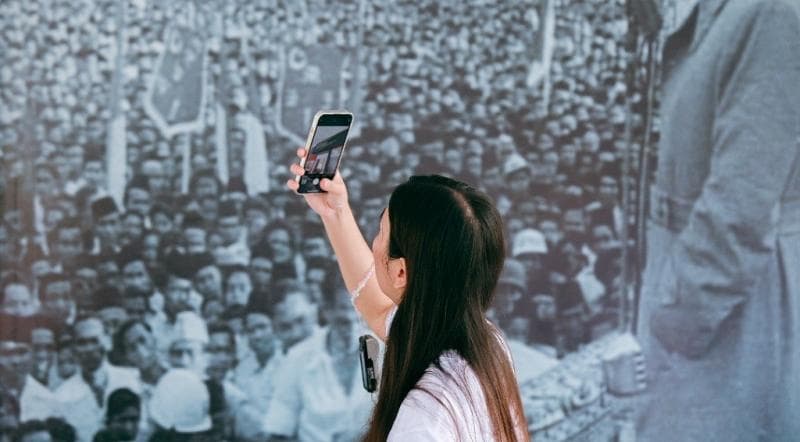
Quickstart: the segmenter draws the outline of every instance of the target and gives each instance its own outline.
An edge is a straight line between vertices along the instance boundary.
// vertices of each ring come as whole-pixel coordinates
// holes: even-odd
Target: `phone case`
[[[351,118],[349,128],[351,130],[354,122],[354,117],[352,113],[346,110],[325,110],[316,112],[308,133],[306,142],[304,147],[306,151],[306,155],[300,160],[300,166],[305,169],[306,163],[320,119],[326,115],[349,115]],[[312,178],[304,176],[296,176],[295,180],[299,185],[297,193],[301,194],[308,193],[325,193],[319,186],[321,178],[317,177]],[[346,149],[346,139],[342,146],[342,150],[337,161],[337,170]]]

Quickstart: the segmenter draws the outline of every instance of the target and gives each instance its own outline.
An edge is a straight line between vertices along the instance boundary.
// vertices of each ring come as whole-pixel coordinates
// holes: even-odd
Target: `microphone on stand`
[[[640,141],[641,149],[639,155],[636,200],[632,202],[630,196],[631,191],[627,177],[631,166],[629,156],[625,155],[623,169],[623,205],[625,212],[622,235],[624,239],[623,258],[623,276],[625,283],[623,298],[627,308],[622,320],[624,328],[629,331],[637,330],[637,316],[642,277],[646,256],[646,239],[645,235],[646,209],[649,202],[648,182],[649,174],[651,137],[655,98],[655,76],[659,34],[663,25],[663,19],[658,0],[626,0],[625,8],[629,26],[628,31],[627,48],[631,55],[626,74],[626,81],[629,91],[636,89],[638,68],[641,62],[645,66],[646,108],[644,138]],[[633,202],[636,209],[636,226],[633,262],[630,262],[629,248],[628,209]],[[629,152],[633,142],[630,115],[626,120],[625,140]],[[627,112],[632,112],[630,101],[627,101]],[[646,61],[640,59],[646,48]],[[633,279],[632,293],[628,290]]]
[[[626,11],[631,29],[636,28],[642,36],[644,36],[647,40],[651,40],[657,36],[663,24],[663,20],[657,0],[626,0]]]

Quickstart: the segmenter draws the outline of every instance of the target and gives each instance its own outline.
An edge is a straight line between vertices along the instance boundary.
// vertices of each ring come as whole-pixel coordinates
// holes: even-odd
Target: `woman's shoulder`
[[[433,394],[416,388],[411,390],[401,404],[389,434],[387,442],[414,440],[424,442],[452,441],[456,439],[454,431],[457,427],[457,423],[434,398]]]
[[[477,381],[477,377],[467,361],[455,350],[446,350],[436,359],[431,363],[417,382],[412,390],[428,390],[432,388],[439,389],[453,388],[455,384],[460,384],[464,382],[465,378],[473,378]]]
[[[463,414],[456,409],[463,405],[464,398],[463,385],[456,379],[464,376],[468,367],[465,361],[455,352],[448,351],[442,354],[424,373],[415,386],[406,396],[402,403],[389,436],[389,441],[412,440],[435,442],[456,440],[456,430],[463,425],[459,416]]]
[[[451,349],[443,352],[426,370],[414,388],[443,393],[454,393],[474,395],[483,393],[479,379],[467,360],[457,351]],[[513,360],[509,345],[500,331],[492,324],[493,334],[513,368]]]
[[[432,441],[461,439],[456,436],[462,433],[477,435],[486,435],[489,427],[488,421],[484,422],[488,414],[485,409],[484,395],[478,379],[466,360],[456,351],[449,350],[442,353],[436,362],[430,365],[413,389],[408,393],[402,404],[392,430],[392,435],[403,435],[402,439],[407,440],[411,435],[416,440],[428,440]]]

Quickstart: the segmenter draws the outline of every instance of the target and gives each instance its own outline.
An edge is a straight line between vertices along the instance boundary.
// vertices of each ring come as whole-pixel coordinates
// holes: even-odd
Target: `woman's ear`
[[[404,291],[407,284],[407,271],[405,258],[401,258],[391,259],[389,262],[389,274],[392,286],[400,291]]]

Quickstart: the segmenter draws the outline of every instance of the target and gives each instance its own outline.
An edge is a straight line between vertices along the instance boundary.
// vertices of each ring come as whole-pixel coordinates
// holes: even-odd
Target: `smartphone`
[[[377,388],[377,380],[375,359],[378,353],[379,347],[376,339],[370,335],[363,335],[359,337],[359,357],[360,361],[363,387],[368,392],[373,393]]]
[[[305,147],[306,155],[301,161],[300,165],[305,169],[304,175],[295,178],[299,185],[296,193],[320,193],[325,191],[320,188],[320,183],[323,178],[333,179],[340,163],[347,139],[353,120],[353,114],[347,111],[320,111],[314,116]]]

